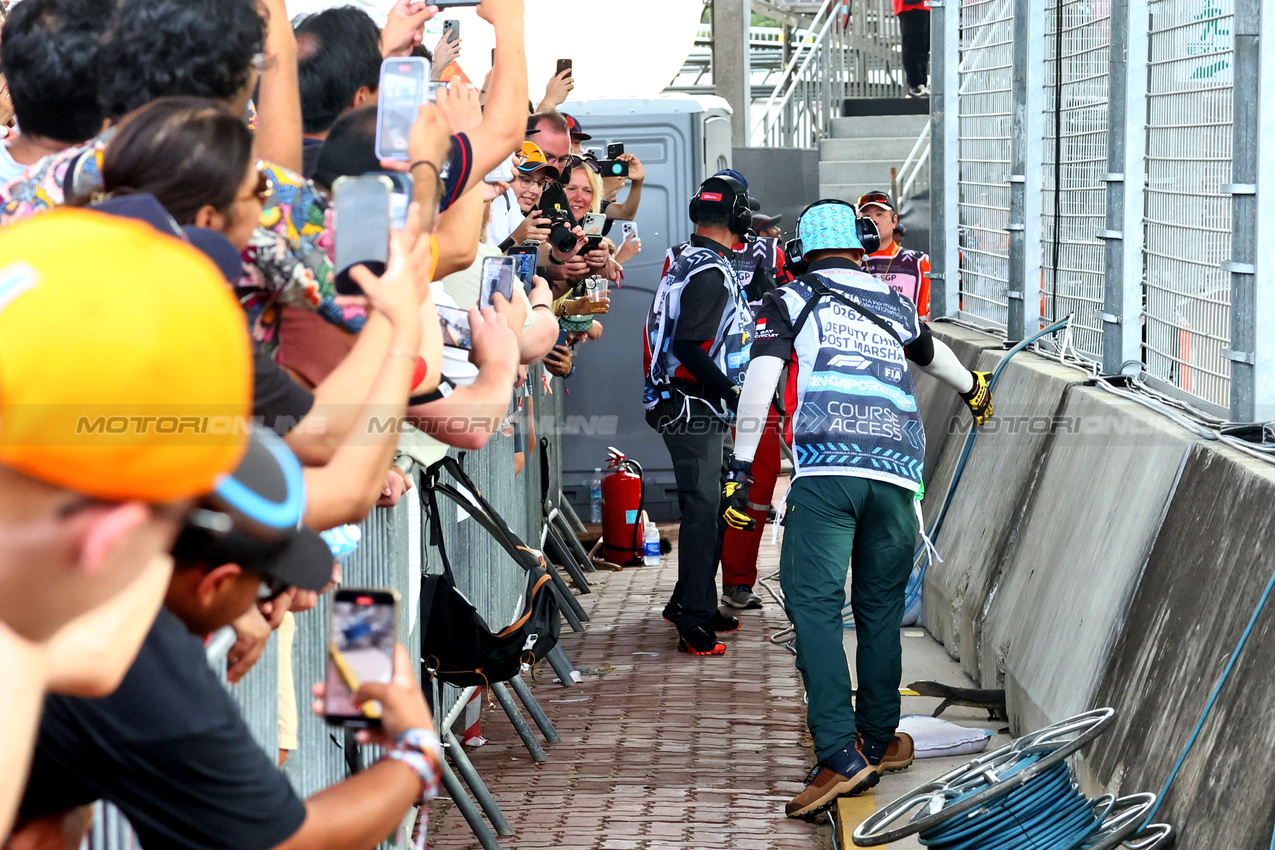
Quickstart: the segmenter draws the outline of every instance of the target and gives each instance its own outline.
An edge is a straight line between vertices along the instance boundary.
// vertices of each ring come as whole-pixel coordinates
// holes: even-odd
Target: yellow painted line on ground
[[[836,827],[838,831],[838,846],[842,848],[853,848],[852,836],[855,829],[864,821],[876,812],[876,806],[873,791],[870,789],[857,796],[837,798],[837,810]]]

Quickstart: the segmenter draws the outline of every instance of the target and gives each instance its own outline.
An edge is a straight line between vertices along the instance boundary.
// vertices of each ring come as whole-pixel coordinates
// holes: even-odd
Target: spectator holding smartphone
[[[173,549],[177,563],[164,598],[164,605],[118,692],[104,699],[51,698],[46,706],[30,781],[22,805],[24,840],[43,834],[63,835],[64,821],[81,822],[75,811],[101,798],[111,801],[127,816],[144,847],[174,846],[255,850],[320,847],[371,850],[398,826],[411,806],[429,801],[436,793],[442,756],[428,709],[404,647],[397,647],[392,682],[363,685],[356,693],[356,701],[378,700],[382,711],[379,727],[358,733],[359,741],[384,746],[388,753],[371,767],[302,801],[272,759],[258,747],[232,698],[206,662],[203,638],[257,606],[295,587],[319,591],[331,577],[331,551],[318,535],[301,528],[269,548],[237,546],[235,535],[217,537],[199,529],[186,532]],[[266,442],[255,445],[244,464],[252,464],[251,474],[237,476],[241,486],[278,511],[261,493],[285,493],[284,510],[297,503],[286,473],[287,449]],[[387,276],[401,275],[403,267],[392,262]],[[411,284],[385,280],[386,287]]]
[[[35,728],[46,689],[102,695],[119,685],[107,668],[126,670],[141,641],[128,630],[154,617],[171,564],[164,553],[196,510],[196,499],[212,491],[245,452],[244,435],[199,433],[95,435],[77,428],[77,419],[108,416],[158,405],[183,413],[245,417],[251,400],[250,349],[242,318],[223,282],[196,250],[138,225],[87,212],[68,209],[0,235],[0,267],[6,270],[0,307],[0,357],[5,375],[0,398],[0,663],[7,672],[2,702],[8,731],[0,751],[0,834],[7,831],[28,765]],[[52,347],[47,343],[56,326],[76,328]],[[93,620],[95,609],[110,604],[115,614]]]

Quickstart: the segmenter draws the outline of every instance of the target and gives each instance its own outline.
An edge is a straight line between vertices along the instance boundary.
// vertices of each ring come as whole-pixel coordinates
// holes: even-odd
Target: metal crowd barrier
[[[562,381],[552,377],[549,392],[538,365],[530,372],[531,397],[523,402],[523,430],[534,416],[536,444],[520,474],[514,475],[514,437],[497,433],[481,451],[452,452],[472,480],[520,538],[533,548],[538,548],[542,530],[541,454],[550,453],[550,498],[557,501],[561,476],[559,423],[562,415]],[[415,658],[420,656],[419,594],[422,574],[438,574],[442,569],[437,552],[430,546],[428,521],[415,486],[393,509],[377,508],[360,526],[362,536],[358,550],[343,564],[343,585],[386,587],[397,590],[402,598],[399,637]],[[314,610],[297,614],[292,660],[298,712],[298,749],[291,752],[283,770],[303,799],[348,777],[351,770],[343,731],[329,726],[311,712],[310,686],[324,679],[326,661],[325,634],[331,598],[323,596]],[[486,532],[448,499],[439,499],[444,540],[459,588],[494,629],[511,622],[525,586],[525,574]],[[232,691],[256,740],[274,761],[278,751],[278,636],[273,634],[263,658]],[[548,743],[558,738],[520,678],[490,689],[537,761],[547,757],[513,698],[516,694]],[[140,846],[125,818],[111,805],[98,803],[84,850],[131,850]],[[494,795],[483,783],[456,742],[449,748],[456,768],[497,833],[510,834]],[[450,769],[444,783],[485,848],[498,848],[494,836]],[[436,722],[457,717],[473,691],[445,685],[437,689]],[[219,633],[209,643],[210,664],[224,675],[226,654],[233,637]],[[540,675],[558,675],[565,687],[573,684],[572,667],[559,650]],[[405,850],[411,846],[412,811],[397,835],[381,847]],[[358,748],[358,761],[369,766],[379,754],[375,748]],[[493,712],[487,722],[502,722]]]

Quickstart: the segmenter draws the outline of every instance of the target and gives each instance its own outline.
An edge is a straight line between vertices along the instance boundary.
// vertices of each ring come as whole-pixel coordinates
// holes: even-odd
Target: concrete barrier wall
[[[936,543],[944,562],[931,567],[926,577],[923,601],[924,623],[977,682],[988,682],[979,668],[978,631],[988,601],[994,597],[1000,581],[1007,539],[1031,500],[1052,437],[1051,422],[1061,411],[1066,390],[1086,377],[1083,372],[1033,355],[1020,354],[1004,369],[994,394],[996,416],[981,432],[970,455],[960,483]],[[955,434],[947,440],[934,472],[936,485],[926,489],[931,513],[940,503],[963,445],[963,438]],[[990,370],[1000,358],[1001,352],[986,350],[980,353],[979,369]],[[962,427],[968,429],[969,414],[963,414]]]
[[[1129,602],[1191,441],[1186,431],[1150,410],[1096,388],[1075,387],[1071,390],[1050,447],[1030,509],[1023,514],[1006,549],[999,584],[974,627],[979,637],[979,667],[985,685],[1005,688],[1017,730],[1028,731],[1091,708],[1103,668],[1121,628]]]
[[[1275,568],[1275,466],[1212,443],[1193,445],[1101,680],[1094,704],[1112,705],[1118,712],[1115,726],[1092,752],[1089,762],[1098,780],[1118,790],[1159,790],[1185,744]],[[1259,621],[1191,755],[1164,804],[1160,817],[1180,830],[1177,849],[1268,848],[1271,843],[1275,761],[1275,605],[1271,603]]]
[[[1102,704],[1117,708],[1117,723],[1080,761],[1083,779],[1093,792],[1159,791],[1196,723],[1275,566],[1275,466],[1189,432],[1142,406],[1084,384],[1084,374],[1034,355],[1018,355],[1006,369],[996,391],[997,425],[980,433],[937,543],[945,562],[931,567],[925,585],[925,624],[983,687],[1005,687],[1012,727],[1019,734]],[[1185,850],[1267,848],[1271,842],[1275,762],[1275,680],[1269,672],[1275,659],[1275,602],[1262,618],[1159,817],[1180,830],[1176,846]],[[926,378],[917,385],[926,414],[928,513],[937,509],[963,441],[963,433],[948,434],[948,423],[969,417]],[[1001,357],[993,341],[940,324],[935,331],[968,359],[978,355],[980,368],[989,368]]]

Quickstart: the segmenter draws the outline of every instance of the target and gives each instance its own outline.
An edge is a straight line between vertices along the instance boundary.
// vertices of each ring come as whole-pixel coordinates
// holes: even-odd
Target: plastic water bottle
[[[640,515],[644,530],[643,535],[643,561],[646,566],[660,566],[661,556],[660,536],[658,529],[654,523],[649,520],[645,511]]]
[[[590,515],[592,523],[602,523],[602,483],[601,468],[595,468],[595,472],[590,484]]]

